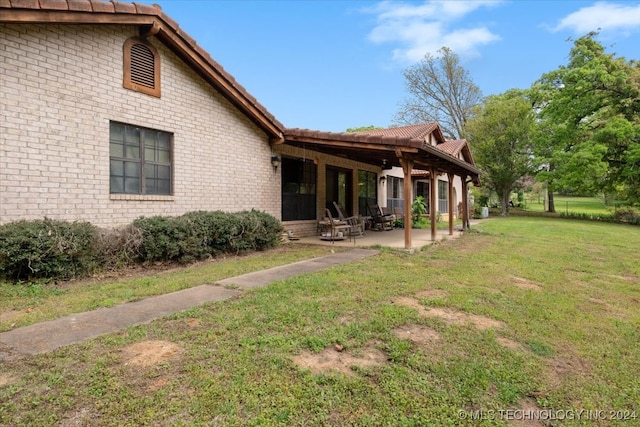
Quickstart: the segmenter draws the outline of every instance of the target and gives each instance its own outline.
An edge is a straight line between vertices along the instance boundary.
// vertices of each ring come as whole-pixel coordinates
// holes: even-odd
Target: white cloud
[[[393,51],[393,59],[402,63],[414,63],[422,59],[427,53],[434,54],[445,45],[460,56],[473,56],[477,54],[477,47],[487,44],[500,39],[498,35],[492,33],[486,26],[478,25],[461,27],[458,22],[477,9],[484,7],[493,7],[502,1],[484,0],[470,0],[466,1],[426,1],[421,4],[410,4],[393,1],[384,1],[362,11],[377,15],[377,24],[368,36],[373,43],[393,43],[401,45]]]
[[[577,11],[570,14],[561,20],[557,26],[552,29],[556,31],[567,29],[581,35],[600,29],[602,32],[635,30],[640,31],[640,5],[631,6],[627,5],[605,2],[598,2],[590,6],[582,8]]]

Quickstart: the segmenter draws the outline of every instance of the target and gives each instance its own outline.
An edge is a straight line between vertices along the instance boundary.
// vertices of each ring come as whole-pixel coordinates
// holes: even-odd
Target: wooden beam
[[[468,218],[469,213],[468,200],[468,191],[467,186],[466,175],[462,177],[462,201],[463,205],[462,224],[462,228],[464,232],[467,228],[469,219]]]
[[[437,200],[436,196],[437,186],[437,173],[435,168],[431,168],[430,173],[430,211],[431,233],[431,241],[435,242],[437,234],[436,222],[437,218]]]
[[[449,225],[449,236],[453,236],[454,222],[454,210],[453,189],[454,189],[453,185],[453,181],[455,176],[451,173],[447,173],[448,181],[448,191]]]
[[[411,170],[412,172],[414,161],[405,157],[400,157],[400,161],[404,175],[404,205],[403,209],[404,219],[404,227],[405,249],[410,251],[412,248],[412,235],[411,212],[412,193]]]

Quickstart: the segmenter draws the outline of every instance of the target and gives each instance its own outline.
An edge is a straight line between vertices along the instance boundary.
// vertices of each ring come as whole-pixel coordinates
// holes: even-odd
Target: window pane
[[[159,179],[168,180],[170,179],[170,167],[166,166],[158,165],[157,168],[157,176]]]
[[[139,178],[140,176],[140,165],[139,163],[129,162],[124,162],[124,166],[125,176],[128,177]]]
[[[140,180],[136,178],[131,178],[125,177],[124,180],[125,193],[130,194],[139,194],[140,192]]]
[[[124,141],[124,126],[120,124],[115,123],[111,123],[110,126],[110,137],[111,141],[117,141],[121,142]]]
[[[113,193],[123,193],[124,191],[124,179],[123,177],[111,176],[110,179],[110,192]]]
[[[117,157],[124,157],[124,145],[121,143],[115,142],[111,142],[110,145],[110,156]]]
[[[127,144],[125,149],[125,153],[124,158],[139,159],[140,157],[140,149],[139,145],[133,145]]]
[[[110,163],[110,172],[111,176],[123,176],[124,174],[124,162],[115,160],[111,160]]]
[[[162,149],[163,150],[158,150],[156,153],[156,161],[163,163],[169,163],[171,159],[170,158],[170,152],[171,151]]]
[[[133,143],[134,144],[139,145],[140,141],[140,131],[138,128],[131,126],[126,126],[125,129],[125,141],[129,143]]]

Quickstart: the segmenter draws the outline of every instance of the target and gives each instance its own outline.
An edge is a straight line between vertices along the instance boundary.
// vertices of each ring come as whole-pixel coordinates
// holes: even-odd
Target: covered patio
[[[312,236],[300,238],[293,243],[316,244],[330,246],[367,248],[377,246],[386,247],[396,249],[406,249],[405,244],[405,230],[401,228],[396,228],[390,231],[379,231],[367,230],[364,235],[333,241],[319,238],[321,236]],[[412,240],[413,248],[421,248],[432,244],[436,241],[441,241],[460,237],[463,233],[459,226],[458,229],[454,229],[453,234],[450,234],[448,229],[440,230],[436,230],[436,238],[432,239],[431,229],[412,229]],[[470,226],[478,224],[481,220],[470,220]]]
[[[296,147],[308,152],[317,152],[374,166],[380,171],[393,166],[401,167],[404,175],[404,204],[401,215],[405,218],[411,218],[411,205],[413,200],[412,175],[416,170],[423,171],[428,178],[432,189],[436,188],[438,175],[447,175],[449,183],[448,230],[440,231],[436,229],[437,207],[434,190],[428,203],[431,230],[415,230],[410,227],[381,233],[369,232],[366,236],[356,238],[355,245],[371,246],[377,244],[373,240],[383,240],[388,243],[382,246],[400,247],[408,250],[417,247],[421,247],[439,239],[439,236],[454,236],[454,214],[457,210],[457,206],[453,206],[453,176],[460,177],[462,182],[461,208],[462,216],[462,232],[469,226],[468,183],[479,185],[479,171],[474,164],[450,153],[445,149],[447,143],[437,123],[429,123],[422,125],[358,133],[338,133],[315,131],[303,129],[286,129],[283,140],[274,146],[275,151],[281,145]],[[317,216],[318,221],[323,217],[323,209],[319,208]],[[383,233],[389,233],[389,237],[382,237]],[[319,238],[309,238],[316,243]],[[343,242],[332,242],[341,245],[348,243]],[[407,134],[399,132],[407,129]],[[346,240],[353,246],[355,242]],[[418,133],[409,132],[417,129]],[[397,237],[401,232],[401,240]]]

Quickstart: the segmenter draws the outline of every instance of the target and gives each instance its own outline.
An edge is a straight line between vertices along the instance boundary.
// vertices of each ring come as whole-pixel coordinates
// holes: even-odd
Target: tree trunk
[[[555,207],[553,190],[549,188],[548,193],[548,209],[547,211],[551,213],[555,213]]]
[[[510,192],[505,191],[502,197],[501,208],[501,215],[503,216],[507,216],[508,214],[508,208],[509,198]]]

